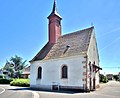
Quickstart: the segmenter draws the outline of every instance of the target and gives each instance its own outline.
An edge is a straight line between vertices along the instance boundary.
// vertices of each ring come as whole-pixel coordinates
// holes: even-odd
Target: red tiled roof
[[[91,35],[94,28],[95,27],[91,27],[89,28],[75,32],[61,36],[57,41],[55,44],[49,44],[49,41],[40,51],[30,62],[37,61],[37,60],[41,60],[46,59],[44,60],[50,59],[54,59],[64,57],[72,56],[76,55],[80,55],[81,53],[85,53],[87,52],[90,41]]]

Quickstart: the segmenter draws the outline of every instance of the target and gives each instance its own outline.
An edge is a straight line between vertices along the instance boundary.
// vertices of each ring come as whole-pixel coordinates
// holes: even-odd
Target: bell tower
[[[61,23],[62,17],[58,14],[56,6],[56,0],[54,0],[53,8],[51,14],[47,17],[49,22],[48,27],[49,39],[49,43],[53,43],[51,44],[56,43],[57,39],[61,36]]]

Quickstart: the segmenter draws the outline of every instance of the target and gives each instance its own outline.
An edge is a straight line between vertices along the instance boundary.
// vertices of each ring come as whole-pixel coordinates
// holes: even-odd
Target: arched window
[[[38,69],[38,79],[41,79],[42,77],[42,68],[40,66]]]
[[[68,69],[66,65],[62,66],[62,78],[68,78]]]

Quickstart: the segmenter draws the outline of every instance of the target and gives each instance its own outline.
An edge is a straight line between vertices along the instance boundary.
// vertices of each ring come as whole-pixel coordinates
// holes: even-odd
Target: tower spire
[[[52,12],[51,13],[48,17],[49,18],[51,16],[55,15],[62,19],[62,18],[58,13],[56,4],[56,0],[54,0]]]
[[[53,8],[52,13],[56,13],[57,12],[56,1],[57,0],[54,0]]]
[[[51,44],[56,43],[57,39],[60,37],[62,32],[61,31],[61,23],[62,17],[58,14],[56,4],[56,0],[54,0],[53,7],[51,14],[47,17],[49,21],[48,27],[49,37],[49,43],[53,43]]]

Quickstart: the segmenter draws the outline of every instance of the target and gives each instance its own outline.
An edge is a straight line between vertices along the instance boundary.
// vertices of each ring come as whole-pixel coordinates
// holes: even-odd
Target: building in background
[[[22,77],[26,79],[29,78],[30,78],[30,66],[27,67],[23,69]]]
[[[113,79],[113,74],[107,74],[106,76],[108,80],[113,80],[114,78]]]

